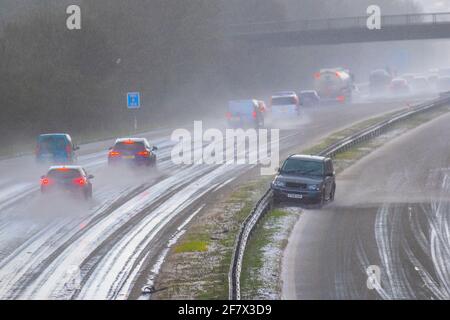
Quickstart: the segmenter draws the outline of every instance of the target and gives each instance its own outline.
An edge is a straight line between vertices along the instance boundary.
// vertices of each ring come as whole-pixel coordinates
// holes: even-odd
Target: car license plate
[[[299,194],[288,194],[287,196],[288,198],[301,199],[303,198],[303,195]]]
[[[124,159],[135,159],[135,156],[133,155],[131,156],[123,156]]]

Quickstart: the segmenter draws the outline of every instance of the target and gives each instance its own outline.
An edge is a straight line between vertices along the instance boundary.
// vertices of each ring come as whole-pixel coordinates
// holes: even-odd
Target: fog
[[[312,74],[320,68],[341,66],[352,70],[358,82],[367,82],[370,70],[387,67],[399,73],[426,71],[431,68],[450,66],[448,41],[416,41],[280,48],[272,47],[258,48],[232,41],[224,35],[225,28],[231,24],[357,16],[366,16],[366,8],[373,2],[366,0],[251,0],[170,0],[126,1],[118,0],[86,1],[46,0],[42,1],[22,0],[1,0],[0,67],[2,71],[0,88],[1,110],[0,140],[7,146],[0,151],[1,155],[27,151],[33,144],[35,135],[55,131],[70,132],[79,143],[101,138],[130,133],[132,114],[125,107],[125,94],[129,91],[141,91],[143,98],[143,107],[137,113],[140,129],[144,130],[162,126],[178,126],[183,122],[204,117],[223,117],[227,100],[254,97],[267,100],[272,92],[278,90],[299,90],[312,88]],[[382,8],[382,14],[395,14],[437,11],[450,11],[450,1],[431,1],[381,0],[376,3]],[[68,4],[79,4],[82,10],[82,30],[68,31],[65,25],[67,15],[65,11]]]

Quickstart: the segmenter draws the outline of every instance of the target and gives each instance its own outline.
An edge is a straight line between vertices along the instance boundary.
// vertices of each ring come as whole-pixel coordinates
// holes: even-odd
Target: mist
[[[129,91],[141,91],[143,98],[143,107],[136,111],[140,130],[169,126],[204,117],[223,117],[227,100],[245,98],[267,99],[273,91],[310,89],[312,85],[312,74],[320,68],[341,66],[352,70],[358,82],[366,82],[370,70],[388,67],[399,72],[424,71],[438,66],[449,66],[449,46],[446,41],[422,41],[280,48],[258,48],[231,41],[223,33],[229,24],[360,16],[365,16],[367,7],[372,1],[263,0],[241,1],[209,0],[93,1],[82,0],[74,1],[46,0],[42,1],[18,0],[1,0],[0,48],[2,77],[0,88],[1,110],[0,140],[7,145],[0,153],[20,152],[32,145],[37,134],[56,131],[70,132],[79,143],[130,133],[132,117],[125,104],[125,94]],[[428,1],[382,0],[378,2],[383,14],[399,14],[450,9],[449,1],[434,2],[434,6]],[[69,31],[65,26],[67,15],[64,10],[70,4],[78,4],[82,9],[82,31]]]

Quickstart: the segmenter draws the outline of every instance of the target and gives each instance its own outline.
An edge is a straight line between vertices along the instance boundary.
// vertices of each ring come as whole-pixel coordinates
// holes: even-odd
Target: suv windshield
[[[48,177],[49,177],[56,180],[65,180],[74,179],[82,176],[79,170],[71,169],[64,170],[60,169],[54,169],[56,170],[52,170],[48,173]]]
[[[319,161],[303,160],[291,158],[285,161],[281,170],[282,173],[292,174],[305,175],[318,176],[322,176],[324,171],[324,166],[323,162]]]

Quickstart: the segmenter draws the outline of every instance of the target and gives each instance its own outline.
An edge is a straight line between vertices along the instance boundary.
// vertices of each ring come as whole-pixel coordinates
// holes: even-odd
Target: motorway
[[[161,254],[176,234],[178,229],[200,212],[211,195],[218,192],[225,186],[240,183],[239,177],[252,169],[253,165],[174,165],[169,156],[174,142],[170,140],[171,128],[145,133],[151,143],[158,146],[158,169],[154,171],[114,171],[107,167],[107,148],[112,145],[112,140],[93,143],[81,146],[79,161],[89,172],[95,175],[93,201],[86,203],[57,198],[50,201],[42,198],[39,192],[39,178],[47,169],[36,165],[30,155],[0,161],[0,299],[139,299],[142,286],[148,284],[155,275],[154,267],[160,260]],[[405,102],[391,103],[363,103],[342,107],[326,107],[305,111],[301,120],[292,127],[280,132],[280,147],[282,151],[308,146],[332,132],[369,117],[405,107]],[[222,127],[224,123],[203,125]]]
[[[389,142],[338,175],[336,201],[320,210],[305,210],[294,229],[283,259],[283,286],[282,295],[284,299],[450,299],[450,188],[450,115],[444,115]],[[369,266],[378,266],[380,271],[379,286],[367,286]]]

